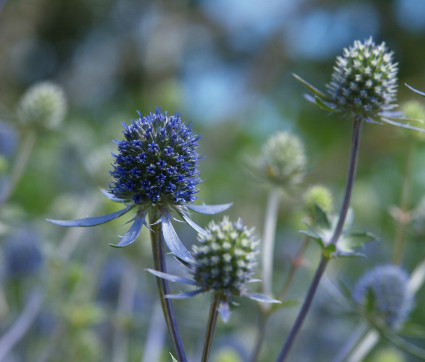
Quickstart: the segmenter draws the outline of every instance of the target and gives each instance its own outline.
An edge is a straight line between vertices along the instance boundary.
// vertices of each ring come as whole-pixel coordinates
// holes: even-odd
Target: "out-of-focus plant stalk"
[[[24,172],[27,165],[35,144],[36,138],[36,134],[32,131],[23,132],[21,143],[19,151],[8,180],[6,180],[6,183],[0,191],[0,207],[9,199],[22,176]]]
[[[0,361],[3,361],[14,347],[21,339],[27,332],[33,323],[38,314],[41,309],[43,301],[45,297],[44,291],[36,290],[32,294],[28,300],[21,315],[6,333],[4,333],[0,340]]]
[[[341,362],[346,361],[347,358],[356,347],[363,339],[370,329],[370,328],[366,322],[360,322],[356,327],[348,339],[337,353],[332,362]]]
[[[272,295],[273,256],[275,240],[276,228],[280,197],[280,190],[276,187],[270,191],[266,209],[264,226],[262,262],[263,280],[263,293],[266,295]]]
[[[168,282],[164,279],[157,277],[157,283],[159,296],[170,338],[176,353],[179,362],[187,362],[187,359],[178,329],[173,307],[171,300],[165,297],[169,292]],[[155,270],[166,273],[166,269],[163,245],[164,243],[162,233],[162,224],[157,222],[160,217],[160,213],[158,209],[154,207],[152,207],[149,214],[151,229],[150,236],[151,234],[151,240],[154,264]]]
[[[114,327],[113,346],[112,361],[115,362],[128,361],[128,347],[129,337],[125,327],[122,324],[120,319],[131,314],[133,307],[134,300],[137,284],[137,279],[132,268],[127,268],[121,278],[120,292],[118,302],[116,314],[117,316],[117,323]]]
[[[354,116],[351,146],[350,157],[345,193],[339,216],[338,222],[329,243],[336,245],[337,242],[342,232],[346,217],[348,212],[356,171],[359,149],[362,122],[362,118],[358,116]],[[322,276],[330,259],[322,253],[322,258],[316,271],[313,280],[303,304],[291,331],[287,339],[277,360],[279,362],[284,361],[287,357],[291,347],[295,339],[310,308],[313,299]]]
[[[264,307],[260,309],[260,314],[258,318],[257,327],[257,334],[255,343],[253,351],[251,355],[250,361],[255,362],[258,360],[265,337],[267,323],[270,316],[274,313],[275,309],[268,306],[264,306]],[[283,301],[291,285],[295,275],[297,271],[302,264],[304,254],[307,249],[310,242],[310,237],[306,236],[301,247],[298,252],[294,260],[292,260],[290,268],[284,283],[281,291],[279,294],[278,300]]]
[[[407,228],[410,221],[410,217],[408,208],[410,199],[411,173],[412,166],[413,140],[408,144],[405,159],[405,167],[403,176],[401,197],[400,206],[396,213],[397,226],[395,240],[393,250],[392,263],[398,266],[401,262],[403,257],[403,252],[405,244],[406,234]]]

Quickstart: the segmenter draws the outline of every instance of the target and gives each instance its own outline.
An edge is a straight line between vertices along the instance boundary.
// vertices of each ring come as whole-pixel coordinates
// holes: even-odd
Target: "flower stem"
[[[22,138],[21,143],[20,149],[15,162],[12,169],[9,180],[6,180],[6,184],[0,191],[0,206],[6,202],[12,194],[14,190],[22,176],[28,163],[30,157],[36,140],[36,136],[34,132],[30,131],[24,133]]]
[[[216,293],[214,293],[210,308],[209,316],[206,333],[205,337],[203,353],[201,362],[207,362],[209,357],[210,352],[213,338],[217,321],[218,313],[218,309],[220,302],[223,297]]]
[[[400,207],[399,212],[397,216],[397,226],[395,240],[393,250],[392,263],[396,265],[400,264],[402,260],[406,233],[410,218],[408,214],[408,210],[410,195],[411,169],[412,160],[413,142],[409,142],[406,153],[404,162],[405,166],[402,185]]]
[[[329,243],[336,244],[341,234],[345,221],[349,207],[356,169],[359,151],[360,137],[361,132],[362,118],[355,116],[354,118],[351,145],[350,157],[344,198],[339,215],[338,222]],[[321,278],[330,259],[322,255],[322,257],[311,284],[306,297],[297,318],[277,360],[279,362],[281,362],[285,360],[308,312]]]
[[[257,324],[257,334],[255,342],[253,351],[250,358],[250,362],[255,362],[258,360],[262,345],[265,339],[266,327],[269,317],[274,313],[275,309],[267,305],[265,305],[260,307],[260,313]],[[285,297],[291,285],[297,270],[302,264],[303,256],[310,242],[310,238],[306,236],[306,237],[294,260],[292,262],[289,271],[278,298],[277,299],[282,301]]]
[[[268,200],[266,212],[265,216],[263,242],[263,257],[262,261],[263,281],[263,293],[266,295],[272,295],[272,281],[273,261],[275,237],[277,218],[280,197],[278,188],[273,188],[270,192]]]
[[[0,339],[0,360],[3,361],[14,347],[26,334],[33,323],[42,307],[45,296],[43,291],[36,290],[30,297],[26,304],[24,309],[22,313],[13,325],[3,335]]]
[[[182,342],[180,336],[177,325],[173,307],[171,300],[165,297],[165,296],[169,294],[168,282],[161,278],[157,277],[157,283],[159,296],[170,338],[176,353],[179,362],[187,362],[187,360]],[[166,273],[166,269],[163,245],[164,244],[162,232],[162,223],[156,223],[160,217],[160,211],[156,208],[151,208],[149,216],[150,218],[151,231],[150,233],[155,270]]]

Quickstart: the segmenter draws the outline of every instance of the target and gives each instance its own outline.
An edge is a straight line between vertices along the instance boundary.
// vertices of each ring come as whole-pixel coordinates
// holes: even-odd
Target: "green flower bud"
[[[306,161],[304,146],[300,139],[296,136],[287,132],[280,132],[271,137],[264,146],[260,157],[256,165],[257,173],[263,178],[276,185],[283,186],[283,185],[299,183],[303,178],[305,173]]]
[[[332,76],[332,80],[328,86],[329,93],[340,109],[352,112],[367,117],[372,117],[380,112],[392,110],[395,106],[397,83],[397,63],[393,63],[393,53],[388,50],[384,42],[379,45],[375,44],[371,37],[363,42],[355,41],[353,46],[345,49],[342,56],[337,57],[336,63]]]
[[[65,116],[66,112],[66,100],[65,95],[61,87],[51,82],[43,82],[41,83],[37,83],[29,88],[21,98],[17,112],[20,122],[25,125],[32,125],[49,129],[55,128],[61,123]]]
[[[310,216],[314,218],[315,212],[315,205],[319,206],[328,216],[332,213],[333,205],[333,200],[332,195],[329,189],[321,185],[314,185],[307,190],[304,195],[304,201],[306,209]]]
[[[240,295],[244,290],[244,286],[250,279],[254,271],[256,264],[256,257],[258,242],[254,240],[253,231],[244,226],[240,219],[236,222],[229,221],[228,217],[224,217],[222,222],[218,224],[211,222],[206,230],[206,236],[198,234],[198,240],[201,245],[193,245],[193,256],[195,260],[194,277],[195,281],[205,290],[210,290],[227,295]]]

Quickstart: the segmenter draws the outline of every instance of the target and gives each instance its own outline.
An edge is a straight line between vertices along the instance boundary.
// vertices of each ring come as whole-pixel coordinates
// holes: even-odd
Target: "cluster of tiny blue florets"
[[[343,109],[366,115],[393,109],[396,98],[397,76],[397,64],[392,62],[393,54],[386,47],[384,42],[377,46],[370,37],[365,42],[355,41],[353,46],[345,49],[343,55],[338,57],[334,69],[332,76],[332,80],[328,86],[329,93],[334,101]]]
[[[43,256],[39,244],[38,237],[30,230],[21,230],[6,240],[4,247],[4,267],[7,278],[14,279],[33,276],[41,269],[43,262]]]
[[[199,157],[197,151],[199,137],[193,131],[191,127],[184,124],[178,113],[168,117],[166,112],[162,114],[159,109],[154,113],[143,116],[139,113],[140,117],[128,126],[124,124],[125,129],[123,133],[125,140],[115,141],[118,145],[119,154],[115,156],[114,169],[111,173],[115,180],[111,185],[110,192],[119,198],[133,201],[138,204],[176,204],[180,205],[193,202],[198,191],[197,186],[200,182],[198,167]]]
[[[359,281],[355,287],[353,294],[353,298],[358,304],[362,305],[366,312],[379,316],[385,323],[388,327],[395,328],[399,327],[407,318],[412,308],[413,298],[407,287],[409,277],[407,273],[399,267],[390,265],[377,267],[365,274]]]

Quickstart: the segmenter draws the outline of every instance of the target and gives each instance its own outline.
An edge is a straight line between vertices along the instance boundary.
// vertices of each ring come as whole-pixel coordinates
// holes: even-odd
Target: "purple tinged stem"
[[[349,207],[354,180],[355,176],[358,157],[361,131],[362,119],[361,117],[355,116],[354,118],[351,145],[350,159],[344,197],[339,216],[338,222],[331,239],[329,243],[336,244],[342,232]],[[300,311],[288,337],[276,362],[283,362],[287,357],[294,341],[308,312],[320,281],[330,259],[322,255],[322,257],[311,284],[306,297]]]

